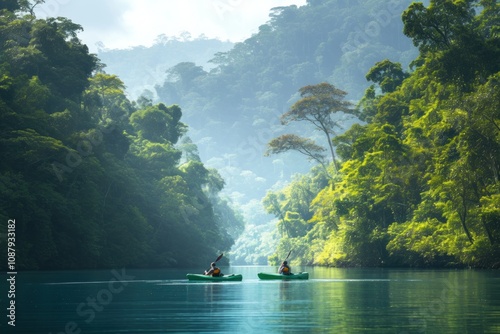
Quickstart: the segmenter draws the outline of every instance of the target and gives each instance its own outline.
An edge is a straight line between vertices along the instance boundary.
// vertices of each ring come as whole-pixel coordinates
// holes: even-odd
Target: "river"
[[[188,282],[184,275],[195,270],[134,270],[121,268],[95,271],[18,272],[16,276],[15,297],[15,327],[8,325],[9,317],[2,316],[1,333],[242,333],[500,333],[500,271],[456,270],[357,269],[345,269],[312,267],[292,268],[310,272],[310,279],[303,281],[265,281],[257,279],[257,272],[274,272],[276,267],[222,267],[224,273],[242,273],[242,282]],[[4,272],[0,301],[4,312],[9,315],[7,293],[9,289]]]

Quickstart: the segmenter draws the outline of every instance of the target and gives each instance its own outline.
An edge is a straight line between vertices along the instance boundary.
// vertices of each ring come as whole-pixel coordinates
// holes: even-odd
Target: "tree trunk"
[[[339,168],[339,167],[337,164],[332,142],[330,135],[324,124],[321,124],[324,132],[326,134],[328,143],[330,150],[330,152],[332,156],[332,160],[336,171],[338,172]]]
[[[473,238],[466,224],[467,210],[467,206],[465,196],[462,196],[462,203],[463,213],[459,212],[460,219],[462,227],[464,230],[471,244],[475,243],[474,242]]]

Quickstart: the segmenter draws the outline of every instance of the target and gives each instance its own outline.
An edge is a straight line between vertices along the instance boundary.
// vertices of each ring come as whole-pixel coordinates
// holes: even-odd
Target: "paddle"
[[[216,263],[217,262],[223,257],[223,253],[221,253],[214,262]]]
[[[284,261],[286,261],[290,255],[291,253],[291,252],[290,250],[287,256]]]

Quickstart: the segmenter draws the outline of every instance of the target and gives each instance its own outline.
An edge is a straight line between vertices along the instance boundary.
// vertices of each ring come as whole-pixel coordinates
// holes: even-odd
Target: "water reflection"
[[[272,271],[272,268],[246,267],[232,270],[244,274],[243,282],[188,282],[184,277],[186,271],[134,271],[135,278],[101,310],[95,312],[95,318],[87,323],[87,317],[81,317],[76,311],[79,304],[95,296],[108,285],[109,271],[98,275],[73,272],[67,272],[50,275],[34,273],[20,275],[16,293],[16,305],[19,305],[17,331],[24,333],[61,333],[72,320],[83,333],[134,333],[199,332],[224,333],[384,333],[500,333],[500,273],[485,271],[432,271],[360,269],[302,268],[310,272],[310,279],[305,281],[261,281],[255,275],[260,271]]]

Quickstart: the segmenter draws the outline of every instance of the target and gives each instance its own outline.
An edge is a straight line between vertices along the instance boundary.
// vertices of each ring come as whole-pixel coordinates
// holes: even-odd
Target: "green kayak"
[[[202,274],[187,274],[186,277],[191,281],[242,281],[242,275],[240,274],[235,274],[227,275],[216,277],[211,276]]]
[[[292,274],[288,275],[284,275],[275,273],[258,273],[258,277],[261,279],[265,280],[278,279],[284,280],[293,279],[308,279],[310,275],[306,272],[301,272],[299,273]]]

